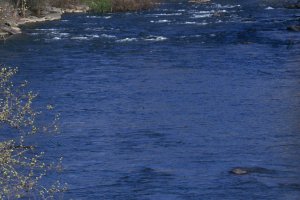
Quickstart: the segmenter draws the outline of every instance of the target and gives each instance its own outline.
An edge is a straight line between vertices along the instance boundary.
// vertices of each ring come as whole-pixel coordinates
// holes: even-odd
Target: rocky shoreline
[[[31,23],[44,22],[49,21],[60,20],[63,14],[66,13],[85,13],[89,11],[89,7],[85,5],[74,5],[64,9],[62,8],[51,7],[47,7],[43,10],[42,15],[38,17],[33,15],[30,15],[26,17],[20,17],[8,18],[3,22],[5,23],[0,24],[0,40],[4,40],[13,35],[19,34],[23,32],[22,31],[20,27],[20,25]]]
[[[0,40],[4,40],[13,35],[19,34],[22,33],[20,26],[21,25],[29,23],[45,22],[46,21],[60,20],[63,14],[66,13],[85,13],[89,11],[91,9],[86,5],[69,5],[68,8],[61,8],[53,7],[49,6],[44,8],[41,13],[40,16],[30,15],[30,14],[25,17],[15,16],[17,17],[9,17],[0,23]],[[298,2],[290,3],[284,5],[285,8],[290,9],[299,9],[300,7],[300,0],[296,1]],[[299,32],[300,30],[300,25],[293,25],[286,28],[290,31]],[[189,0],[190,3],[206,3],[210,2],[210,0]]]

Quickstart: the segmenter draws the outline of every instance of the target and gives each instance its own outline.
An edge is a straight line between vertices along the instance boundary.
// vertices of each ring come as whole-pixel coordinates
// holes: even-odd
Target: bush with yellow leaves
[[[62,169],[61,164],[61,159],[56,163],[47,163],[44,159],[44,153],[38,151],[36,146],[29,145],[26,139],[29,135],[39,134],[47,132],[58,132],[57,122],[58,118],[57,114],[49,126],[38,126],[38,119],[43,113],[35,110],[32,106],[37,95],[32,92],[26,90],[27,82],[15,86],[12,79],[17,72],[17,69],[11,68],[6,68],[2,67],[0,70],[0,200],[9,199],[57,199],[62,198],[62,194],[66,189],[66,184],[61,184],[58,180],[53,183],[49,183],[47,179],[49,172],[54,172],[58,173]],[[48,104],[47,110],[54,108]]]

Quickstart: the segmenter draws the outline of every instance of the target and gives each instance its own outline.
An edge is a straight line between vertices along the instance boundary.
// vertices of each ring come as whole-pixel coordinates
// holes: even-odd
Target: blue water
[[[201,5],[190,4],[183,1],[163,4],[154,10],[134,13],[121,13],[100,15],[90,14],[67,14],[59,21],[23,26],[24,33],[0,44],[0,63],[19,67],[18,80],[29,80],[31,88],[39,93],[38,104],[55,104],[57,112],[61,113],[61,135],[41,138],[41,143],[47,154],[53,157],[64,156],[63,180],[69,184],[69,191],[64,195],[65,199],[151,200],[246,199],[300,199],[300,92],[300,34],[286,31],[287,26],[298,23],[299,11],[276,7],[267,9],[268,4],[252,4],[247,1],[223,1]],[[266,171],[241,176],[233,175],[227,172],[236,166],[249,167],[263,167]]]

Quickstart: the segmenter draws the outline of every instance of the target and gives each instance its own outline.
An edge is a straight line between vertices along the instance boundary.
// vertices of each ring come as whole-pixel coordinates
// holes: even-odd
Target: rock
[[[39,16],[39,17],[48,15],[50,12],[47,10],[41,10]]]
[[[62,14],[65,12],[80,13],[89,11],[89,7],[85,5],[73,5],[72,8],[64,10],[60,8],[52,7],[49,6],[43,9],[44,10],[39,10],[38,15],[39,17],[31,15],[34,13],[26,13],[27,17],[21,18],[15,13],[14,17],[4,19],[7,20],[2,24],[0,24],[0,39],[4,39],[8,36],[21,33],[21,29],[18,26],[23,24],[50,21],[57,20],[61,19]]]
[[[298,3],[289,4],[285,5],[285,8],[290,9],[300,9],[300,1],[296,2]]]
[[[3,39],[4,39],[10,34],[1,30],[0,31],[0,40]]]
[[[21,18],[18,23],[19,25],[27,23],[32,23],[48,21],[58,20],[61,19],[61,13],[50,13],[45,16],[43,17],[38,17],[32,16],[25,18]]]
[[[228,172],[235,175],[245,175],[253,173],[268,174],[272,173],[275,171],[271,170],[265,168],[259,167],[237,167],[232,169]]]
[[[1,27],[0,25],[0,29],[2,33],[3,36],[5,32],[6,33],[9,35],[12,35],[21,33],[21,32],[20,28],[16,27],[6,26],[8,25],[2,25]]]
[[[51,13],[49,14],[44,17],[46,21],[50,21],[57,20],[61,19],[61,13]]]
[[[68,8],[64,9],[64,13],[84,13],[88,11],[89,11],[89,7],[84,5],[75,5],[77,6],[73,5],[70,5]]]
[[[21,18],[18,22],[19,25],[27,23],[33,23],[43,21],[45,20],[43,18],[39,18],[34,16],[31,16],[26,18]]]
[[[16,27],[11,27],[11,32],[12,30],[13,34],[18,34],[22,33],[21,29],[20,28],[15,26]]]
[[[52,7],[47,7],[46,10],[47,11],[50,13],[58,13],[62,14],[63,12],[64,11],[60,8]]]
[[[285,6],[285,8],[292,9],[300,9],[300,3],[296,3],[294,4],[289,4]]]
[[[294,25],[287,27],[287,30],[296,32],[300,32],[300,25]]]
[[[249,173],[249,171],[248,171],[243,168],[235,168],[231,170],[230,169],[230,173],[237,175],[245,175]]]
[[[80,5],[76,6],[76,9],[82,11],[88,11],[89,9],[89,7],[85,5]]]
[[[17,25],[16,21],[7,19],[4,24],[11,27],[17,27]]]

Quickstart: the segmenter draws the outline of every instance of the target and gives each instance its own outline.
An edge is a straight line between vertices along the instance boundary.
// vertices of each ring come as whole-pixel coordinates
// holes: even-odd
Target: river
[[[96,15],[92,14],[66,14],[58,21],[23,26],[24,33],[0,43],[0,63],[19,67],[18,80],[29,80],[31,88],[39,93],[38,104],[54,104],[61,115],[61,134],[51,139],[47,137],[39,138],[46,152],[54,157],[64,156],[63,180],[69,184],[69,190],[65,194],[65,199],[141,200],[212,199],[270,199],[295,200],[300,198],[300,81],[300,34],[285,30],[288,25],[296,24],[300,16],[298,11],[242,1],[226,0],[202,5],[175,1],[164,4],[150,11]],[[228,172],[233,168],[239,166],[248,167],[259,167],[267,169],[239,177]]]

